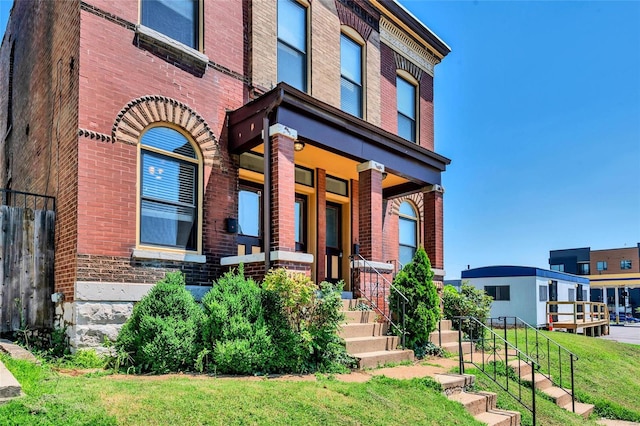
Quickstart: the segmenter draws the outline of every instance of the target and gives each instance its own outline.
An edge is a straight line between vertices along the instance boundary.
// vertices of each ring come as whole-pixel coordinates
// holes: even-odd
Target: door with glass
[[[331,203],[327,203],[326,210],[326,281],[335,283],[342,279],[341,263],[343,255],[342,248],[342,229],[341,224],[342,208],[339,204]]]

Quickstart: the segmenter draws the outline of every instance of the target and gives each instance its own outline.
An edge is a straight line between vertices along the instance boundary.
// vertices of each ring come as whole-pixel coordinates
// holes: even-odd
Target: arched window
[[[399,260],[402,265],[410,263],[417,249],[418,235],[418,217],[415,209],[410,202],[404,201],[406,202],[401,203],[399,210]]]
[[[140,231],[139,238],[140,244],[167,247],[192,251],[198,250],[198,204],[199,200],[198,187],[201,165],[201,160],[190,140],[178,131],[168,127],[151,127],[143,133],[140,142],[140,178],[141,182],[140,199]]]

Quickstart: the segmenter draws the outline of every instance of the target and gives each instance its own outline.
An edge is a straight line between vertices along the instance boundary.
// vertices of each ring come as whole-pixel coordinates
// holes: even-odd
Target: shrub
[[[484,335],[484,329],[481,325],[474,322],[453,320],[457,316],[471,316],[476,318],[483,324],[489,315],[491,304],[493,299],[483,291],[467,284],[463,282],[460,293],[452,286],[445,286],[443,292],[443,311],[444,317],[451,320],[455,329],[459,329],[462,322],[462,330],[466,335],[475,339],[481,339]]]
[[[163,373],[193,370],[196,357],[202,347],[200,339],[200,329],[203,318],[202,310],[195,301],[193,297],[186,289],[183,275],[179,272],[172,272],[154,286],[146,296],[134,307],[132,315],[122,328],[116,342],[116,352],[129,354],[128,360],[134,367],[137,372]]]
[[[217,372],[235,374],[269,373],[280,368],[283,362],[277,355],[271,333],[267,325],[262,305],[263,298],[261,288],[250,278],[245,278],[242,264],[239,269],[225,273],[205,296],[202,301],[206,317],[202,333],[206,348],[211,351],[212,360]]]
[[[412,349],[424,347],[429,340],[429,334],[436,329],[437,323],[440,318],[440,301],[434,284],[430,261],[424,249],[420,247],[416,252],[411,262],[404,267],[395,277],[393,283],[408,299],[405,316],[406,334],[406,346]],[[390,293],[390,306],[398,306],[398,295],[395,291]]]
[[[345,371],[347,367],[355,366],[355,360],[347,354],[344,342],[337,334],[339,326],[343,321],[341,294],[343,284],[334,285],[327,282],[320,283],[320,289],[304,274],[286,271],[282,268],[270,271],[266,276],[263,285],[266,292],[275,294],[280,301],[280,308],[293,334],[293,341],[289,340],[291,353],[294,357],[295,371],[300,373],[316,371],[331,372]]]

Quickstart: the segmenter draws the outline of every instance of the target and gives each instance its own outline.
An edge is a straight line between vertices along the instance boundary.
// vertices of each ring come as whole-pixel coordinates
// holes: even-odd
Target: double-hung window
[[[403,138],[413,142],[417,142],[417,104],[416,99],[417,87],[413,84],[402,77],[398,76],[396,80],[397,96],[397,106],[398,112],[397,116],[398,122],[398,135]]]
[[[141,5],[141,24],[165,35],[194,49],[198,50],[199,30],[199,0],[142,0]]]
[[[182,133],[167,127],[152,127],[145,132],[140,141],[141,188],[140,207],[140,243],[144,245],[160,246],[193,251],[198,250],[198,185],[200,170],[200,160],[192,144]]]
[[[399,261],[403,266],[411,262],[417,249],[418,235],[418,217],[416,211],[410,203],[405,201],[400,205],[399,212]]]
[[[341,34],[341,45],[340,49],[341,59],[341,109],[344,111],[361,118],[363,117],[363,107],[362,60],[363,58],[362,45],[356,42],[344,34]]]
[[[278,0],[277,7],[277,81],[282,81],[302,91],[307,92],[307,8],[301,4],[294,0]]]

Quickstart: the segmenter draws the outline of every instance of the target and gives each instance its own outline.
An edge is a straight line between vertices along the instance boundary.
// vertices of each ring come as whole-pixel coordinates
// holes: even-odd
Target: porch
[[[582,301],[570,302],[548,301],[547,306],[546,315],[549,320],[548,327],[551,330],[557,328],[566,330],[571,333],[577,333],[579,329],[582,329],[584,334],[588,336],[609,335],[609,312],[606,304],[597,302],[590,302]]]
[[[443,279],[442,226],[442,197],[441,174],[450,160],[418,145],[322,102],[281,82],[272,90],[228,115],[228,142],[230,152],[238,156],[238,216],[231,221],[237,221],[237,254],[221,258],[221,265],[231,267],[242,262],[248,274],[258,277],[271,267],[282,267],[307,273],[316,282],[345,280],[345,290],[356,291],[354,281],[362,283],[358,276],[359,263],[348,260],[353,255],[360,255],[378,270],[390,278],[401,257],[399,236],[405,229],[410,241],[409,249],[424,246],[430,258],[438,281]],[[399,204],[407,199],[416,213],[410,228],[398,223]]]

